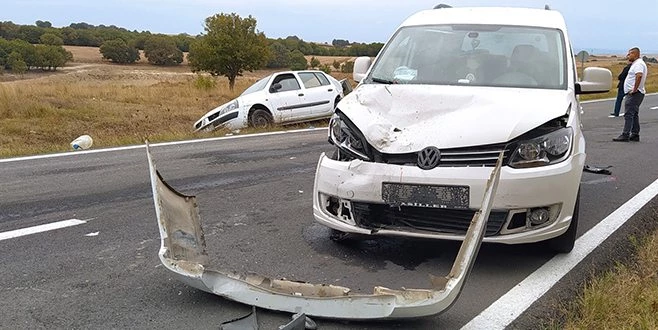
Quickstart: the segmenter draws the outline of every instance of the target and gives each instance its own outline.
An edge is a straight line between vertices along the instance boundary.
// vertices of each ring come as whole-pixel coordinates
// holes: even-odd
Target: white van
[[[373,61],[369,58],[357,58],[353,77],[360,82],[356,89],[339,103],[330,123],[329,140],[335,147],[334,153],[320,156],[314,187],[314,216],[317,221],[334,229],[333,239],[340,240],[356,234],[404,236],[437,239],[462,240],[473,216],[480,206],[489,176],[501,151],[504,155],[499,184],[483,241],[514,244],[548,240],[548,246],[558,252],[569,252],[573,248],[578,221],[580,180],[585,161],[585,140],[582,133],[578,94],[608,92],[613,77],[608,69],[586,68],[582,82],[578,80],[573,52],[563,17],[554,10],[514,8],[441,8],[422,11],[405,20]]]

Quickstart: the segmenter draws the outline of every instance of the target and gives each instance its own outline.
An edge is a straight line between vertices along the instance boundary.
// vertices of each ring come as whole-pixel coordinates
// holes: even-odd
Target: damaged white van
[[[474,214],[481,206],[487,182],[500,152],[504,153],[503,166],[483,241],[514,244],[548,241],[548,246],[558,252],[570,252],[574,245],[578,221],[580,180],[585,160],[585,140],[582,133],[578,94],[608,92],[612,75],[608,69],[586,68],[582,82],[578,80],[574,57],[563,16],[554,10],[514,8],[441,8],[418,12],[403,22],[375,59],[357,58],[353,77],[360,82],[356,89],[339,103],[329,126],[329,142],[335,146],[335,152],[320,156],[314,184],[314,218],[334,230],[332,239],[339,240],[355,235],[392,235],[437,239],[462,240]]]

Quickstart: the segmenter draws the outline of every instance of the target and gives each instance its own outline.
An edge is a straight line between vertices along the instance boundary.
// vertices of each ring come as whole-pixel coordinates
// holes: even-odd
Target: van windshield
[[[560,30],[544,28],[492,25],[432,25],[404,27],[400,29],[386,46],[375,62],[366,83],[386,83],[442,85],[465,85],[503,87],[554,89],[567,89],[566,52],[564,38]]]

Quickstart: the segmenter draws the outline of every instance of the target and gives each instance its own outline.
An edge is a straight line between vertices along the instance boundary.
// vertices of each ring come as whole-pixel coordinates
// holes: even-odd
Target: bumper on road
[[[328,318],[351,319],[378,319],[420,317],[441,313],[450,307],[456,300],[472,268],[481,244],[500,174],[502,158],[502,153],[496,167],[491,171],[480,209],[474,216],[449,274],[444,277],[430,276],[431,289],[411,289],[395,290],[375,285],[372,293],[353,293],[346,287],[281,280],[254,274],[239,274],[232,271],[212,268],[207,264],[208,259],[204,237],[195,197],[182,195],[167,185],[158,172],[151,157],[147,143],[146,147],[154,202],[161,239],[159,255],[162,264],[185,283],[198,289],[246,304],[268,309]]]

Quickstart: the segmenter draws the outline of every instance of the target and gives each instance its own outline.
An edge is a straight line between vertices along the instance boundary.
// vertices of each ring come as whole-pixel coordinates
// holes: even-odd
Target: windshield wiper
[[[373,77],[372,79],[371,77],[371,81],[376,83],[387,84],[397,84],[397,82],[395,81],[389,80],[378,78]]]

